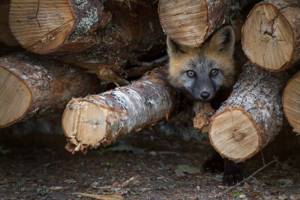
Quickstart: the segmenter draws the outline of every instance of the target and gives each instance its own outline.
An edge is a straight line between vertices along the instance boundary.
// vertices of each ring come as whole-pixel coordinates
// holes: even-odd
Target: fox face
[[[168,78],[171,85],[183,91],[190,97],[195,100],[206,101],[213,99],[217,92],[223,87],[229,87],[233,85],[235,77],[235,68],[233,55],[234,53],[235,37],[234,32],[231,26],[225,26],[225,27],[216,32],[204,45],[198,48],[191,48],[177,44],[169,38],[167,40],[169,59],[169,76]]]

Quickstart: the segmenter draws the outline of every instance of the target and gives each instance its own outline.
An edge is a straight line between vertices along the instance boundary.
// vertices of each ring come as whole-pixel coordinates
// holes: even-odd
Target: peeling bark
[[[243,161],[253,156],[264,147],[278,134],[282,127],[283,119],[281,96],[280,92],[284,85],[286,78],[287,78],[285,74],[273,75],[267,72],[260,70],[257,66],[250,64],[246,64],[243,69],[238,81],[234,86],[232,94],[224,103],[213,117],[211,121],[209,134],[211,143],[216,150],[224,157],[237,162]]]
[[[138,131],[143,128],[151,125],[163,119],[168,117],[175,105],[175,95],[174,91],[168,84],[166,80],[166,68],[158,68],[147,74],[141,79],[127,86],[122,87],[97,95],[93,95],[82,98],[74,99],[69,102],[64,112],[62,121],[64,130],[68,143],[66,146],[67,150],[74,153],[78,151],[85,151],[91,148],[96,148],[104,145],[108,145],[114,142],[121,136],[131,132]]]

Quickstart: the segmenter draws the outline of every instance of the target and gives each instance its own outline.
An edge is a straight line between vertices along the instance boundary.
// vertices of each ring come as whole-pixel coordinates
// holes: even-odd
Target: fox
[[[228,25],[217,30],[201,47],[194,48],[181,45],[172,40],[171,38],[167,37],[167,52],[169,56],[168,76],[168,80],[171,86],[181,91],[188,97],[194,101],[199,102],[211,102],[216,96],[218,92],[232,87],[235,82],[239,70],[236,66],[234,56],[236,40],[235,37],[235,33],[232,26]],[[212,172],[219,171],[223,171],[223,183],[227,185],[234,185],[243,179],[243,163],[236,164],[231,161],[224,159],[216,153],[204,163],[203,168]]]
[[[236,77],[236,68],[234,60],[235,38],[235,34],[232,26],[227,25],[219,30],[203,45],[197,48],[192,48],[178,44],[168,37],[167,38],[167,51],[169,56],[168,79],[170,84],[174,87],[184,92],[190,98],[197,101],[210,101],[216,96],[217,92],[223,88],[229,88],[234,84]]]

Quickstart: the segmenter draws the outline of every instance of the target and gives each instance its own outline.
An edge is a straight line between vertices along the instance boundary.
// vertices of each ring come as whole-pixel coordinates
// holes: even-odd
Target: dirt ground
[[[201,169],[202,163],[213,153],[204,135],[196,139],[192,137],[184,137],[173,134],[161,134],[158,130],[148,130],[125,138],[117,144],[111,147],[90,151],[85,155],[71,155],[64,150],[64,141],[63,136],[56,136],[57,140],[53,146],[53,140],[47,140],[41,145],[32,145],[43,142],[37,141],[25,142],[21,139],[15,139],[13,143],[1,141],[0,146],[0,199],[6,200],[11,199],[63,199],[97,199],[84,196],[87,194],[92,195],[109,195],[113,194],[116,196],[104,196],[103,200],[118,200],[123,198],[127,200],[174,200],[231,199],[277,199],[281,200],[288,199],[300,199],[300,169],[294,161],[300,159],[300,155],[293,156],[292,154],[284,161],[277,161],[264,169],[253,177],[249,177],[242,186],[228,187],[222,185],[222,173],[213,174],[205,172]],[[251,160],[247,166],[247,176],[263,166],[260,154],[257,158]],[[265,163],[273,159],[266,158]]]

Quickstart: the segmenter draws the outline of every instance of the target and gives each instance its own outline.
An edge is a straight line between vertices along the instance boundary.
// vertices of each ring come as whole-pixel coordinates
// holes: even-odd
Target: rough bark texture
[[[300,134],[300,72],[299,72],[293,76],[288,82],[284,90],[283,97],[283,106],[285,115],[289,123],[293,128],[293,131],[297,133],[298,134]]]
[[[247,13],[248,7],[258,1],[256,0],[252,1],[242,0],[216,0],[212,1],[206,0],[160,0],[159,7],[159,15],[162,26],[166,34],[177,43],[186,46],[197,47],[201,46],[212,33],[225,24],[232,24],[235,29],[237,40],[239,40],[241,24],[244,20],[245,13]]]
[[[8,46],[18,46],[18,44],[16,40],[12,34],[9,27],[9,16],[8,18],[9,12],[9,0],[1,0],[0,5],[0,43],[3,43]]]
[[[116,141],[116,139],[122,135],[127,134],[131,132],[138,131],[142,128],[151,125],[164,118],[168,117],[174,106],[174,92],[170,86],[166,83],[166,70],[162,68],[154,70],[139,80],[127,86],[122,87],[97,95],[93,95],[82,98],[74,99],[69,102],[64,112],[62,121],[64,130],[68,143],[65,148],[70,152],[85,151],[91,148],[96,148],[99,146],[108,145]]]
[[[83,96],[96,91],[97,85],[97,79],[85,73],[81,70],[59,63],[48,60],[43,60],[24,54],[16,54],[0,58],[0,117],[0,127],[4,127],[12,124],[25,118],[31,117],[35,114],[62,109],[71,98],[75,96]]]
[[[164,54],[165,44],[165,37],[163,34],[159,21],[157,11],[157,2],[154,0],[142,0],[140,1],[120,1],[106,1],[104,5],[106,10],[110,12],[112,17],[109,23],[102,29],[97,31],[97,36],[98,44],[84,52],[75,54],[62,56],[61,59],[75,62],[86,63],[91,63],[106,64],[117,67],[122,67],[130,65],[139,65],[137,61],[149,61],[158,57]]]
[[[280,92],[285,82],[286,78],[286,74],[273,75],[261,70],[256,65],[246,64],[238,81],[235,85],[231,95],[220,108],[213,117],[211,123],[210,132],[209,132],[211,143],[218,152],[223,156],[233,161],[240,162],[245,160],[251,157],[268,144],[278,133],[281,129],[282,123],[282,108]]]
[[[130,1],[82,0],[22,0],[13,0],[10,23],[14,34],[21,43],[27,50],[42,54],[53,53],[61,55],[63,52],[75,55],[62,57],[61,59],[75,62],[86,63],[93,63],[123,66],[129,63],[134,64],[138,61],[148,61],[162,55],[165,42],[164,36],[159,23],[157,11],[157,1],[153,0]]]
[[[97,43],[95,30],[104,26],[109,22],[110,14],[104,11],[102,1],[96,0],[15,0],[11,0],[10,9],[10,18],[9,22],[11,30],[18,41],[24,48],[35,53],[44,54],[55,52],[72,52],[81,51]]]
[[[248,58],[254,63],[267,70],[272,71],[281,71],[291,66],[295,61],[299,60],[300,50],[300,2],[297,0],[268,0],[256,5],[251,11],[243,27],[242,34],[242,43],[243,49]]]

